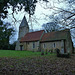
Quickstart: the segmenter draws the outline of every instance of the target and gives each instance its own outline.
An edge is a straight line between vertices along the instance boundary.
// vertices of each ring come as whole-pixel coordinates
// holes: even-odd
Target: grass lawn
[[[19,58],[28,57],[32,57],[41,56],[41,52],[37,52],[27,51],[20,51],[8,50],[0,50],[0,57],[10,57]],[[51,54],[49,52],[47,56]],[[55,55],[53,54],[52,54],[50,55]],[[45,54],[45,56],[46,56],[46,55]]]
[[[40,52],[23,51],[18,51],[4,50],[0,50],[0,75],[75,75],[75,55],[71,56],[71,58],[60,58],[56,57],[56,54],[47,53],[49,54],[47,55],[43,55],[42,57]]]

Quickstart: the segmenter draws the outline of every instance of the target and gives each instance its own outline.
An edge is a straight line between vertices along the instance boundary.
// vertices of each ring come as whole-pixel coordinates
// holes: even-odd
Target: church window
[[[54,42],[53,47],[56,47],[55,43]]]
[[[35,48],[35,42],[33,42],[33,48]]]
[[[43,47],[45,48],[46,46],[44,43]]]

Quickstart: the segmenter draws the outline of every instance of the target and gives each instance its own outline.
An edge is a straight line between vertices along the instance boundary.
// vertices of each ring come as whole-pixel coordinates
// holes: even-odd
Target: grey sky
[[[46,15],[51,15],[53,12],[56,12],[55,10],[51,9],[52,6],[57,6],[57,7],[60,7],[65,9],[67,9],[68,7],[67,3],[64,2],[61,2],[61,3],[56,2],[57,0],[49,0],[50,2],[47,4],[46,3],[41,1],[41,2],[39,2],[36,4],[36,10],[35,10],[35,14],[33,16],[31,16],[31,19],[29,18],[29,15],[26,12],[24,12],[24,10],[20,11],[20,12],[18,12],[18,14],[14,13],[15,18],[16,18],[17,22],[14,21],[14,19],[12,17],[11,13],[12,13],[12,10],[11,9],[13,8],[11,7],[11,9],[8,9],[8,11],[9,13],[8,13],[8,18],[3,21],[9,22],[12,23],[12,25],[16,28],[17,33],[16,34],[15,37],[11,38],[14,39],[11,41],[16,40],[18,36],[18,29],[21,22],[25,14],[27,20],[30,28],[33,28],[35,30],[38,29],[39,30],[42,29],[42,26],[45,23],[52,21]],[[75,41],[75,39],[72,40]],[[63,0],[60,0],[63,1]],[[55,3],[56,2],[56,3]],[[66,7],[67,7],[67,8]]]

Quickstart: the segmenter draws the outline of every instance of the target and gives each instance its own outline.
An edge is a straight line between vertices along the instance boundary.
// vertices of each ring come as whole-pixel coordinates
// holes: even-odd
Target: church
[[[37,31],[33,32],[29,32],[29,27],[26,19],[25,16],[24,17],[19,27],[19,32],[18,41],[17,39],[15,50],[19,50],[23,51],[21,50],[35,51],[43,51],[41,50],[45,51],[45,50],[49,51],[56,52],[55,49],[58,48],[59,49],[61,53],[73,53],[74,52],[73,45],[71,38],[70,30],[68,29],[63,30],[59,31],[51,32],[47,33],[46,34],[44,30]]]

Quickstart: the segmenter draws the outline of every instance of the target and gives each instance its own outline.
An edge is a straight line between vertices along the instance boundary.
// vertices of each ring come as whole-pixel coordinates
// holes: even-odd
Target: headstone
[[[60,53],[63,54],[64,54],[64,40],[62,40],[61,43],[61,48]]]

